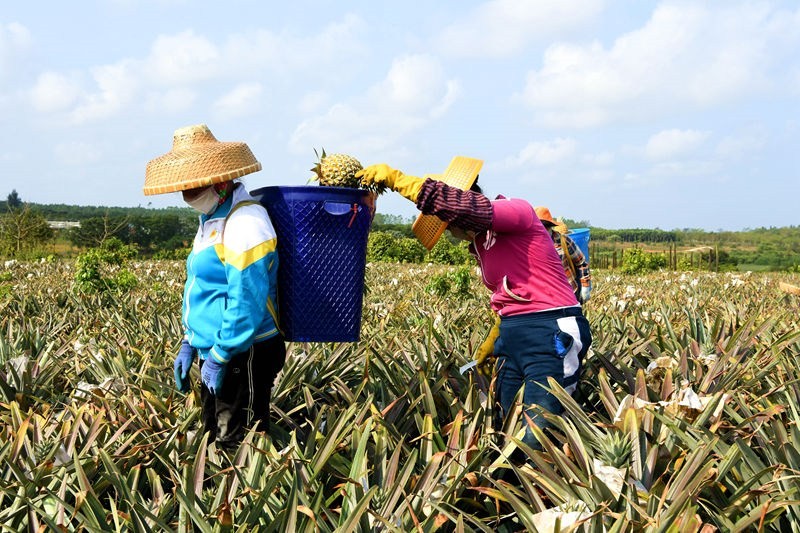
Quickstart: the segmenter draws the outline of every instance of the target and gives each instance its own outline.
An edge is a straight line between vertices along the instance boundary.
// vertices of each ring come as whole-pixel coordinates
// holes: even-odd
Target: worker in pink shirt
[[[489,355],[496,355],[496,397],[504,415],[512,410],[515,397],[524,384],[523,404],[528,416],[540,429],[548,427],[544,417],[532,406],[536,405],[554,414],[563,413],[563,405],[549,392],[547,379],[552,378],[568,391],[574,392],[580,375],[582,361],[591,343],[590,328],[567,278],[549,233],[537,217],[533,207],[525,200],[500,197],[492,201],[482,194],[475,175],[469,191],[433,179],[409,176],[384,164],[368,166],[357,174],[365,185],[385,185],[413,202],[422,213],[436,216],[447,223],[452,236],[470,241],[470,251],[480,263],[483,284],[491,291],[491,306],[499,320],[475,357],[483,364]],[[541,447],[529,428],[525,433],[524,442],[536,450]]]

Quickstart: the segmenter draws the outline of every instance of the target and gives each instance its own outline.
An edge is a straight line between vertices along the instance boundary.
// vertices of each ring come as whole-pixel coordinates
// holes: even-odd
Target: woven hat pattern
[[[442,175],[428,175],[424,177],[442,181],[451,186],[466,190],[470,189],[475,181],[482,166],[482,160],[461,156],[455,156],[445,171]],[[420,214],[412,225],[412,230],[420,242],[430,251],[446,229],[448,224],[434,215]]]
[[[179,128],[173,135],[173,146],[171,151],[148,162],[145,176],[144,195],[152,195],[187,190],[232,180],[250,173],[261,170],[261,165],[244,142],[219,142],[205,124]]]

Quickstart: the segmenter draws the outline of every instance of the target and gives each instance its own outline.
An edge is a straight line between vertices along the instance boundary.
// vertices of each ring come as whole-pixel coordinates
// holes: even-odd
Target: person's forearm
[[[436,180],[426,179],[419,193],[416,203],[417,207],[422,213],[436,216],[446,222],[464,230],[478,232],[485,231],[491,228],[492,218],[492,205],[490,200],[482,194],[472,191],[465,191]]]

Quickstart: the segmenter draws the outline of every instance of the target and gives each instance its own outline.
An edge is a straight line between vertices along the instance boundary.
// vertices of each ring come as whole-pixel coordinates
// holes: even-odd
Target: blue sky
[[[693,228],[734,230],[800,224],[800,5],[795,1],[497,0],[414,3],[328,0],[269,3],[259,0],[194,1],[166,0],[77,0],[70,2],[7,2],[0,14],[0,197],[15,189],[23,200],[39,203],[159,207],[182,204],[178,194],[145,197],[142,192],[146,162],[170,149],[175,128],[205,122],[220,141],[246,141],[264,168],[244,179],[248,187],[307,184],[316,149],[352,154],[364,164],[384,162],[413,175],[442,172],[455,154],[484,159],[481,181],[487,194],[521,197],[563,216],[608,228]],[[378,211],[410,217],[417,213],[412,204],[391,192],[378,199]]]

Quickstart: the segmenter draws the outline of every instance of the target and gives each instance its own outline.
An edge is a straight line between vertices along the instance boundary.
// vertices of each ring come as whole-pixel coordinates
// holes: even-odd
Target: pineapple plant
[[[567,411],[550,419],[553,428],[542,436],[543,450],[530,452],[530,464],[516,469],[517,482],[498,479],[497,473],[509,463],[497,447],[504,434],[493,427],[493,396],[487,398],[470,373],[462,375],[454,369],[470,360],[486,318],[473,310],[485,302],[485,295],[473,290],[456,299],[426,292],[430,278],[457,271],[457,267],[375,261],[368,266],[361,343],[293,343],[272,397],[275,407],[269,436],[252,430],[235,455],[221,453],[196,428],[202,417],[196,376],[192,395],[176,394],[169,373],[175,340],[183,335],[180,314],[185,265],[182,261],[144,260],[125,263],[136,278],[150,280],[123,291],[82,292],[73,282],[76,260],[43,262],[0,261],[0,517],[3,531],[224,529],[433,531],[552,530],[659,531],[800,531],[798,426],[800,358],[796,297],[779,291],[778,280],[799,284],[794,273],[755,273],[743,289],[730,290],[739,273],[704,274],[691,294],[701,303],[689,310],[681,273],[649,273],[635,279],[603,274],[604,288],[587,312],[593,325],[594,349],[586,358],[580,401],[555,383],[550,387]],[[654,401],[665,388],[649,384],[645,367],[662,356],[679,361],[674,369],[666,358],[660,369],[674,376],[675,392],[687,383],[701,394],[719,398],[719,418],[707,411],[688,420],[681,411],[649,401],[647,420],[621,410],[623,430],[617,429],[616,414],[629,394]],[[635,282],[644,301],[618,311],[615,298]],[[82,396],[83,382],[98,388],[109,381],[127,385],[111,394]]]
[[[623,468],[629,463],[632,450],[632,444],[630,439],[627,434],[618,431],[614,431],[596,439],[596,445],[598,457],[603,463],[616,468]]]
[[[357,172],[363,169],[362,165],[355,157],[345,154],[327,154],[323,148],[320,153],[315,149],[315,154],[317,157],[317,162],[311,169],[314,174],[313,180],[319,181],[320,185],[327,186],[359,188],[363,188],[371,190],[375,192],[382,192],[375,187],[366,187],[361,183],[360,179],[355,176]]]

